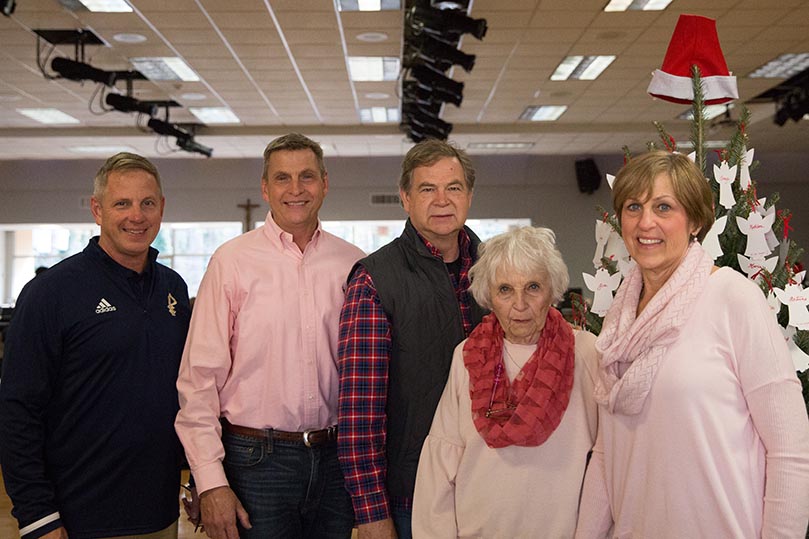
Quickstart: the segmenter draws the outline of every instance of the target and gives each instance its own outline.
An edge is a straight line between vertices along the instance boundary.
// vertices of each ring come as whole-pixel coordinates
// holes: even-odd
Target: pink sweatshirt
[[[608,413],[600,406],[599,434],[586,477],[576,538],[664,539],[668,538],[745,539],[760,537],[803,538],[809,517],[809,425],[799,383],[783,337],[758,287],[731,269],[722,268],[709,278],[704,295],[699,299],[678,340],[667,350],[642,411],[635,416]]]

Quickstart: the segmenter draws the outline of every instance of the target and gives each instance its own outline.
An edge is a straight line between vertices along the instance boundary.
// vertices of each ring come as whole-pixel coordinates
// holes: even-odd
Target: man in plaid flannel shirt
[[[359,538],[409,538],[413,489],[420,450],[431,424],[433,415],[446,381],[454,347],[468,335],[484,313],[468,292],[468,270],[477,257],[478,237],[464,225],[472,200],[475,172],[465,152],[441,140],[428,140],[415,145],[404,158],[399,184],[401,201],[409,217],[402,236],[357,263],[351,273],[340,320],[338,363],[340,382],[338,409],[339,438],[338,443],[339,458],[353,502]]]

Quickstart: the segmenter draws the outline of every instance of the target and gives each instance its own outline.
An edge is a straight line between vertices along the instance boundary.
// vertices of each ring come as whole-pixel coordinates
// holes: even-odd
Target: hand
[[[393,519],[387,518],[389,519],[359,525],[357,529],[358,531],[357,539],[397,539],[397,535],[393,523]]]
[[[195,526],[195,533],[200,526],[200,499],[196,489],[196,487],[190,487],[186,485],[182,486],[189,492],[182,499],[183,506],[189,521]]]
[[[40,539],[68,539],[68,535],[66,530],[64,527],[60,527],[40,537]]]
[[[207,535],[213,539],[239,539],[239,534],[236,522],[237,518],[242,527],[247,529],[251,528],[248,514],[230,487],[226,486],[221,486],[203,492],[200,496],[200,508],[201,522]]]

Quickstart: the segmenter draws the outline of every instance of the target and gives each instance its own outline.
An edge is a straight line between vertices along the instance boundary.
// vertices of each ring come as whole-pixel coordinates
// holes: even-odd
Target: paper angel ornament
[[[736,218],[738,227],[741,232],[747,236],[747,243],[744,254],[748,257],[753,258],[763,258],[770,254],[771,250],[768,246],[766,239],[766,232],[771,231],[774,223],[775,214],[773,213],[763,217],[757,212],[751,212],[746,220],[738,215]]]
[[[776,210],[774,205],[767,208],[765,208],[766,201],[766,197],[758,199],[758,204],[755,211],[763,217],[766,217],[772,214],[774,215]],[[771,251],[780,243],[771,227],[770,229],[765,235],[765,237],[767,244]]]
[[[755,258],[748,258],[739,253],[737,256],[741,270],[744,271],[748,278],[759,282],[763,277],[760,272],[764,269],[771,273],[773,272],[778,264],[778,257],[776,256],[767,259]]]
[[[775,288],[773,290],[780,302],[788,307],[788,325],[803,330],[809,330],[809,303],[809,291],[803,288],[801,283],[806,272],[803,271],[795,275],[794,279],[797,283],[793,284],[789,283],[783,289]]]
[[[702,243],[703,248],[707,251],[714,261],[724,254],[719,241],[719,237],[725,229],[727,221],[727,215],[724,215],[716,220],[706,236],[705,237]]]
[[[792,358],[796,371],[803,371],[809,367],[809,356],[798,347],[793,338],[797,330],[791,326],[786,328],[781,328],[783,334]]]
[[[602,266],[601,260],[604,255],[604,251],[611,233],[612,227],[609,222],[602,220],[596,220],[595,232],[596,246],[593,262],[594,268],[598,268]]]
[[[634,260],[630,258],[624,259],[620,258],[617,260],[617,264],[619,271],[623,277],[626,277],[635,264]]]
[[[730,167],[726,161],[722,161],[720,165],[714,165],[714,178],[720,187],[720,194],[719,201],[720,205],[727,209],[732,208],[736,203],[732,189],[732,185],[735,180],[737,170],[737,166]]]
[[[612,260],[618,261],[622,260],[627,261],[630,256],[622,237],[612,228],[611,228],[607,243],[604,252],[604,256]]]
[[[595,295],[591,309],[591,312],[600,316],[604,316],[607,312],[613,300],[613,291],[617,289],[621,281],[621,273],[617,272],[611,276],[606,269],[602,268],[597,270],[595,276],[586,273],[582,273],[585,283],[589,290],[593,291]]]
[[[767,303],[773,315],[777,317],[780,311],[781,303],[776,296],[773,291],[770,291],[767,296]]]
[[[745,191],[750,188],[751,182],[751,178],[750,174],[749,167],[753,162],[754,149],[750,149],[749,151],[745,151],[742,161],[740,173],[740,188]]]

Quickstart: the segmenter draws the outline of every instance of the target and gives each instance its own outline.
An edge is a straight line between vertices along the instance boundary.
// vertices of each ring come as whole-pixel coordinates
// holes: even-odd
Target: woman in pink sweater
[[[596,344],[600,357],[595,393],[600,412],[598,437],[586,476],[576,538],[588,538],[804,538],[809,517],[809,426],[800,387],[785,342],[758,286],[730,268],[717,268],[699,244],[714,223],[713,194],[700,169],[684,155],[658,151],[633,158],[616,177],[613,187],[614,207],[621,223],[623,240],[636,265],[618,290]]]
[[[560,300],[569,283],[568,274],[551,229],[523,227],[488,240],[479,251],[480,257],[469,273],[473,283],[469,289],[479,304],[493,310],[455,350],[448,380],[420,456],[413,505],[413,539],[571,539],[575,531],[579,499],[587,457],[593,445],[597,429],[597,406],[593,398],[596,358],[593,334],[573,330],[551,303]]]

